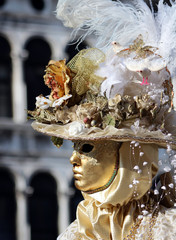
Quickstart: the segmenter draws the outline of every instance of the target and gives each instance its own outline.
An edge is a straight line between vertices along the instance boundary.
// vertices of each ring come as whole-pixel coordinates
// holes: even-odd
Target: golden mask
[[[74,144],[74,150],[72,155],[70,161],[73,166],[73,170],[75,181],[75,185],[79,190],[84,191],[90,191],[94,190],[99,189],[104,186],[106,187],[108,182],[112,179],[115,174],[115,170],[117,166],[118,158],[118,151],[120,144],[116,142],[112,141],[75,141]]]

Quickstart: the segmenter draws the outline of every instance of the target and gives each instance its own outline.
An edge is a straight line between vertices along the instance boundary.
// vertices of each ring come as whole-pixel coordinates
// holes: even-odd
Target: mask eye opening
[[[94,146],[90,144],[83,144],[81,148],[81,152],[85,153],[89,153],[93,150]]]

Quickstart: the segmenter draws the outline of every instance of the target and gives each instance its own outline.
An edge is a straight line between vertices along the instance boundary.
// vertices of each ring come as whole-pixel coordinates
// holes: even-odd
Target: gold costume
[[[113,182],[106,190],[91,194],[90,195],[83,192],[83,196],[85,200],[80,203],[77,210],[78,231],[87,239],[104,239],[108,240],[113,239],[128,239],[127,236],[130,232],[132,226],[136,220],[139,214],[142,214],[142,210],[146,208],[149,203],[149,197],[147,193],[151,186],[152,182],[152,177],[157,173],[158,152],[158,148],[149,144],[140,144],[140,150],[139,147],[134,148],[134,154],[129,142],[123,143],[119,151],[119,166],[117,174]],[[134,168],[137,164],[142,171],[139,174]],[[139,157],[139,152],[144,152],[143,156]],[[149,211],[154,211],[155,205],[153,205],[153,209],[146,209]],[[141,208],[141,204],[145,204],[145,208]],[[147,165],[143,166],[143,162],[147,162]],[[130,183],[134,183],[132,187],[130,189]]]

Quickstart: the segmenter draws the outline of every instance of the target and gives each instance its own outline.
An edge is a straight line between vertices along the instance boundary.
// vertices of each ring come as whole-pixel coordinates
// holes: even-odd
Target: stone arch
[[[24,62],[24,78],[26,82],[27,90],[27,108],[31,110],[35,109],[35,99],[37,95],[43,94],[44,96],[49,94],[51,92],[50,91],[47,86],[45,86],[43,79],[44,71],[47,64],[51,57],[51,49],[48,43],[44,38],[39,36],[35,36],[35,37],[30,38],[26,43],[24,47],[27,53],[27,56]]]
[[[85,49],[88,47],[88,43],[87,45],[86,41],[84,41],[79,43],[76,41],[71,41],[66,45],[65,49],[65,53],[66,53],[68,57],[67,56],[67,61],[70,61],[80,50]]]
[[[10,57],[11,52],[11,48],[9,43],[6,37],[2,35],[0,35],[0,53],[1,51],[0,58],[0,104],[0,117],[12,117],[12,93],[11,95],[12,87],[12,70],[11,55]]]
[[[57,238],[58,232],[58,223],[57,223],[59,208],[57,198],[57,184],[55,179],[49,172],[45,171],[39,171],[34,174],[31,177],[29,182],[29,186],[32,190],[32,194],[28,196],[28,220],[30,225],[31,233],[31,240],[39,240],[37,239],[46,240],[54,240]]]
[[[6,4],[6,0],[0,0],[0,8],[4,6]]]
[[[33,0],[29,0],[30,3],[33,8],[38,11],[43,11],[45,8],[45,0],[37,0],[39,1]]]
[[[13,176],[9,170],[3,167],[0,167],[0,239],[11,240],[17,240],[16,235],[16,213],[17,209],[15,193],[15,181]]]

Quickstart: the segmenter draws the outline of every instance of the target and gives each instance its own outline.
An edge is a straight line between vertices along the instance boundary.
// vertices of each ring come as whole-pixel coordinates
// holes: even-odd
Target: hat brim
[[[143,143],[152,143],[157,145],[160,147],[167,148],[168,144],[174,150],[176,150],[176,138],[174,137],[170,134],[165,134],[160,130],[155,131],[151,131],[147,129],[139,127],[135,129],[131,129],[127,128],[118,129],[112,126],[109,126],[104,129],[101,129],[96,127],[92,127],[88,129],[85,128],[84,131],[78,133],[70,134],[70,130],[69,132],[70,127],[74,124],[74,122],[63,125],[53,124],[46,124],[35,121],[32,124],[33,129],[50,136],[53,136],[65,139],[74,141],[79,140],[85,141],[86,140],[98,141],[99,140],[109,140],[116,141],[120,142],[135,141]]]

